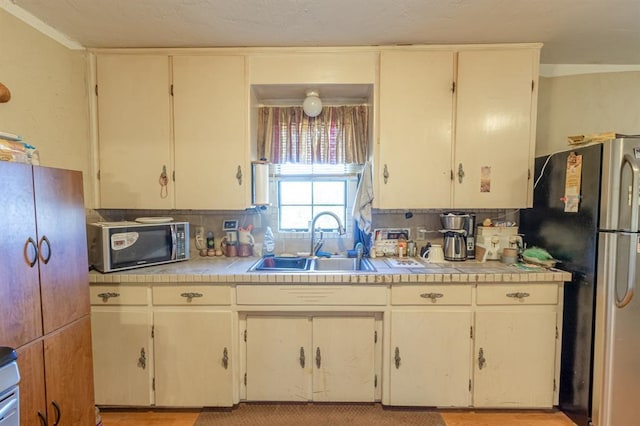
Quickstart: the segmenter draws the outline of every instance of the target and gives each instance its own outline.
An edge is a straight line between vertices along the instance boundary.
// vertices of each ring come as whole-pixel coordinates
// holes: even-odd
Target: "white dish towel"
[[[371,163],[368,159],[365,164],[362,171],[362,175],[356,191],[356,195],[352,214],[354,219],[357,221],[359,229],[366,234],[371,233],[372,215],[372,203],[374,198],[372,168]]]

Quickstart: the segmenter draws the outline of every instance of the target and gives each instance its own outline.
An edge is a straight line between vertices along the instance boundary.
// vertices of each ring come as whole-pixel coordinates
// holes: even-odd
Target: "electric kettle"
[[[467,255],[467,250],[464,230],[460,231],[446,231],[444,235],[444,256],[445,260],[452,261],[462,261],[466,259]]]

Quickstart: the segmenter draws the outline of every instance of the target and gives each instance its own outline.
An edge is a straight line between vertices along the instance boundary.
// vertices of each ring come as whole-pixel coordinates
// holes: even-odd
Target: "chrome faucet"
[[[317,253],[323,243],[322,238],[322,231],[320,234],[320,239],[318,242],[314,242],[315,238],[315,226],[316,222],[321,216],[326,215],[332,216],[336,221],[338,225],[338,231],[340,235],[345,235],[345,230],[340,219],[335,213],[329,211],[325,211],[317,214],[313,219],[311,223],[311,227],[310,232],[311,232],[310,243],[310,256],[315,257],[317,256]]]
[[[364,245],[362,242],[358,242],[355,246],[356,256],[356,270],[361,270],[362,268],[362,261],[364,253]]]

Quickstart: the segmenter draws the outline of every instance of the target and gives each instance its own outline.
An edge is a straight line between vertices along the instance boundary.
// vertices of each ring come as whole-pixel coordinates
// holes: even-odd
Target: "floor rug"
[[[299,426],[336,426],[345,425],[354,426],[365,425],[369,426],[404,425],[437,426],[445,426],[445,422],[438,412],[422,409],[387,409],[378,404],[283,404],[261,403],[241,403],[238,407],[230,411],[210,410],[203,410],[199,415],[194,426],[232,425],[261,426],[273,425],[284,426],[294,425]]]

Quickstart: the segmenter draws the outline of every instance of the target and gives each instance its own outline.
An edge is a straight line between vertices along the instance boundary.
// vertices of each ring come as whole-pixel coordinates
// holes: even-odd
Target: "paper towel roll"
[[[269,163],[265,161],[252,161],[252,205],[259,206],[269,205]]]

